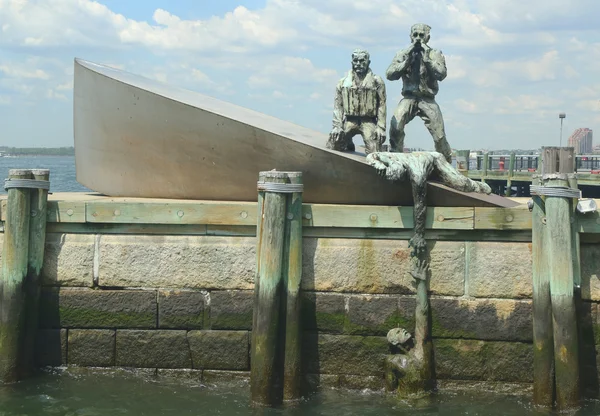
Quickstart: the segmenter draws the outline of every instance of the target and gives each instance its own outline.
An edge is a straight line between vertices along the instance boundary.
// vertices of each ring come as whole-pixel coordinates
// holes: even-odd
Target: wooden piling
[[[483,160],[483,169],[482,182],[485,183],[486,183],[486,179],[488,174],[489,164],[489,153],[486,152],[484,155]]]
[[[509,170],[505,194],[508,197],[510,197],[512,192],[511,188],[512,186],[512,179],[514,175],[516,156],[514,152],[513,151],[510,155],[509,164]]]
[[[40,288],[40,279],[42,267],[44,260],[44,255],[46,236],[47,210],[47,205],[48,189],[37,188],[39,189],[31,189],[31,212],[29,232],[28,267],[27,277],[25,281],[26,322],[25,339],[23,345],[22,365],[20,366],[22,370],[22,376],[26,376],[30,374],[35,370],[34,361],[35,339],[38,327],[38,323]],[[33,179],[41,181],[49,181],[50,172],[46,169],[32,169]]]
[[[532,231],[533,262],[534,358],[534,403],[548,407],[555,403],[559,412],[579,406],[580,392],[578,326],[575,293],[575,287],[579,279],[579,255],[575,225],[576,221],[572,194],[568,192],[570,187],[576,186],[573,178],[574,162],[574,148],[542,148],[542,183],[538,195],[534,196]],[[548,345],[553,344],[552,352]],[[549,314],[551,310],[551,323]]]
[[[552,315],[550,291],[550,274],[546,244],[547,238],[545,208],[543,198],[534,194],[533,198],[532,238],[533,304],[533,336],[534,358],[534,382],[533,399],[535,405],[549,408],[553,406],[554,400],[554,348]],[[542,182],[534,177],[534,185],[538,185]]]
[[[283,401],[285,384],[286,398],[293,400],[299,394],[300,370],[298,366],[300,355],[299,293],[302,262],[302,220],[301,216],[302,204],[301,194],[297,187],[293,194],[283,184],[302,184],[302,178],[300,173],[270,171],[259,173],[259,207],[257,238],[257,268],[256,272],[251,353],[251,399],[254,404],[269,406],[278,405]],[[284,291],[287,282],[289,291]]]
[[[459,172],[466,176],[468,175],[469,166],[470,158],[470,150],[457,150],[456,153],[456,167]]]
[[[288,195],[286,222],[286,242],[284,252],[284,284],[286,289],[285,334],[284,374],[283,401],[292,401],[299,400],[302,395],[301,384],[302,380],[301,375],[301,306],[300,289],[302,273],[302,255],[303,245],[302,222],[302,192],[295,192]],[[288,177],[291,184],[302,184],[302,174],[290,172]]]
[[[554,332],[554,349],[556,396],[557,408],[561,410],[577,407],[579,400],[579,361],[577,319],[574,292],[573,250],[571,233],[572,229],[571,221],[573,217],[572,200],[568,198],[549,196],[546,199],[546,213],[548,237],[546,247],[549,253],[550,279],[550,284]],[[547,180],[546,187],[568,187],[567,177],[560,174],[555,178]]]
[[[0,381],[5,383],[18,381],[20,377],[20,355],[26,329],[25,294],[24,283],[26,279],[28,268],[29,234],[30,226],[31,192],[30,188],[9,188],[8,193],[2,261],[2,272],[0,279]],[[32,170],[20,169],[9,170],[9,180],[32,179]]]

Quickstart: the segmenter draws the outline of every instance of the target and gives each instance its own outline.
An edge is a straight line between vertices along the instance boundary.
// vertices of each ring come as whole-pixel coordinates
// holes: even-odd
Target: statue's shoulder
[[[342,87],[345,86],[347,87],[352,85],[352,72],[351,70],[346,73],[345,73],[343,77],[339,79],[338,83],[338,87]]]
[[[405,48],[401,49],[396,52],[396,57],[404,56],[409,54],[410,50],[410,47]]]
[[[442,51],[437,49],[431,48],[430,53],[431,54],[442,57],[444,56]]]
[[[381,85],[385,85],[385,83],[382,77],[373,73],[373,75],[372,73],[374,83],[379,86]]]

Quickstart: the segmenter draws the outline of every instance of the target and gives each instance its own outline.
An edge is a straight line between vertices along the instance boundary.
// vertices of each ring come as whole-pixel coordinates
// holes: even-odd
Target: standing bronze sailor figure
[[[342,151],[354,151],[355,147],[352,138],[358,134],[362,135],[365,145],[365,154],[379,151],[386,138],[386,94],[384,81],[370,70],[370,55],[366,50],[356,49],[352,55],[352,70],[343,78],[339,82],[337,86],[334,104],[333,125],[326,148]]]
[[[435,150],[443,155],[451,163],[452,152],[446,138],[444,123],[441,111],[435,100],[435,96],[439,89],[439,82],[446,78],[447,72],[444,55],[439,51],[428,46],[431,27],[425,24],[416,24],[412,26],[410,36],[412,44],[407,48],[397,53],[387,70],[386,75],[387,79],[391,81],[402,79],[403,83],[402,98],[397,107],[391,120],[390,129],[390,152],[403,152],[405,135],[405,125],[417,116],[424,120],[425,125],[434,139]]]

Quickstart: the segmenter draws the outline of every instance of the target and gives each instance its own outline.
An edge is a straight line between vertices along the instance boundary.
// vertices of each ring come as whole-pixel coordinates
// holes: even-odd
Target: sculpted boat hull
[[[409,184],[392,183],[378,176],[373,168],[366,164],[364,154],[336,152],[325,148],[327,135],[193,92],[173,87],[119,70],[85,61],[75,59],[74,110],[74,128],[77,180],[86,187],[109,196],[181,199],[253,201],[257,199],[256,184],[259,172],[269,170],[302,171],[305,188],[303,201],[313,203],[394,205],[412,205],[412,199]],[[501,197],[461,193],[432,182],[429,187],[428,203],[439,206],[507,206],[511,202]]]

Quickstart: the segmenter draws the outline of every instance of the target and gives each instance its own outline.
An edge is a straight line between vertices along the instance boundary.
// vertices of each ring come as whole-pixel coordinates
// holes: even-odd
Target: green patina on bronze
[[[373,166],[381,176],[393,181],[401,181],[410,180],[414,205],[414,234],[410,240],[412,268],[410,273],[415,280],[416,294],[414,347],[408,353],[386,358],[386,379],[388,388],[393,388],[402,396],[422,395],[435,389],[436,383],[434,352],[432,340],[432,320],[428,293],[430,274],[429,266],[430,260],[425,235],[427,215],[427,182],[432,176],[450,187],[461,191],[491,193],[491,189],[487,184],[473,181],[460,173],[450,165],[448,152],[416,152],[409,154],[390,152],[372,153],[367,156],[367,162]]]

